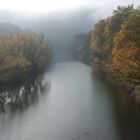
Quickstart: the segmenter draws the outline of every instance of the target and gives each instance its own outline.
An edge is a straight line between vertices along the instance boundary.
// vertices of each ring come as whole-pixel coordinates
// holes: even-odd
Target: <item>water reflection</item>
[[[124,140],[140,140],[140,111],[139,106],[136,105],[130,96],[123,91],[114,86],[110,83],[103,77],[101,81],[94,76],[93,75],[93,79],[91,75],[92,73],[91,68],[83,64],[76,62],[66,63],[57,64],[53,65],[50,71],[49,70],[43,79],[38,81],[30,86],[26,85],[27,88],[20,87],[20,90],[9,92],[9,94],[14,94],[11,99],[16,100],[16,94],[22,96],[22,98],[18,96],[17,100],[18,101],[21,105],[5,107],[6,108],[13,108],[12,111],[18,107],[21,109],[27,109],[23,111],[17,111],[13,113],[9,112],[1,113],[0,118],[0,140],[67,140]],[[27,94],[26,98],[24,99],[25,94]],[[42,97],[41,93],[45,93]],[[6,100],[4,104],[8,104]],[[29,107],[32,103],[33,105]],[[51,87],[49,86],[51,83]],[[20,102],[18,100],[22,100]]]
[[[6,86],[0,86],[0,113],[3,112],[10,111],[23,110],[25,109],[32,104],[37,102],[38,101],[38,97],[40,93],[44,93],[44,92],[46,88],[47,87],[43,86],[42,81],[43,77],[40,76],[26,82],[25,84],[21,85],[14,84]]]
[[[140,138],[140,110],[139,105],[136,104],[133,98],[133,101],[132,98],[126,94],[123,91],[118,94],[116,94],[114,98],[115,102],[114,101],[115,105],[115,113],[118,124],[119,129],[122,137],[122,140],[139,140]]]
[[[111,101],[112,109],[114,115],[113,116],[113,117],[116,121],[117,130],[119,131],[120,139],[121,140],[140,140],[140,105],[135,102],[134,98],[131,97],[133,96],[128,95],[127,91],[126,90],[122,88],[122,89],[117,87],[109,81],[104,77],[101,78],[103,79],[99,78],[100,83],[101,82],[102,82],[104,87],[109,90],[108,95],[106,95],[110,98],[109,101]]]

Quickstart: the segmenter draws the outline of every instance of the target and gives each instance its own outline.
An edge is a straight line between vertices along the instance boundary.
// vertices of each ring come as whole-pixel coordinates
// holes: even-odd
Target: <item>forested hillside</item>
[[[72,47],[74,58],[74,59],[85,63],[88,64],[90,63],[90,51],[89,47],[90,45],[91,33],[87,33],[89,34],[78,34],[74,36],[74,39],[72,45],[73,49]]]
[[[9,23],[0,23],[0,32],[7,32],[12,33],[17,32],[21,32],[21,31],[20,27],[19,27],[16,25]]]
[[[93,69],[97,69],[102,71],[106,73],[108,77],[109,77],[115,81],[120,85],[124,86],[128,89],[134,92],[138,100],[139,98],[140,100],[140,7],[134,8],[133,4],[126,7],[118,6],[118,9],[114,11],[112,16],[105,19],[99,21],[94,27],[92,31],[91,44],[90,48],[92,52],[92,63]]]

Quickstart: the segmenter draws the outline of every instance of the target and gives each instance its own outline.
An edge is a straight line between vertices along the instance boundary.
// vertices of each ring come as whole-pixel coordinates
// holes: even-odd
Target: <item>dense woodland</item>
[[[140,99],[140,7],[134,8],[133,4],[126,7],[120,6],[118,6],[117,10],[114,10],[113,15],[96,23],[91,33],[92,34],[90,47],[92,54],[92,58],[91,62],[94,70],[96,69],[106,73],[108,77],[109,77],[115,81],[120,85],[124,86],[128,89],[134,92],[138,100]]]

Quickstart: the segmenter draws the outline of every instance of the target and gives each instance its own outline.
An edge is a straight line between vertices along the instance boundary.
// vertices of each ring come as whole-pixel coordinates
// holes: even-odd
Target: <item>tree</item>
[[[110,75],[111,76],[115,79],[117,80],[121,80],[129,82],[133,82],[134,83],[140,81],[140,57],[139,59],[140,53],[140,48],[138,48],[134,46],[133,47],[131,43],[130,45],[124,48],[114,48],[112,52],[112,59],[111,63],[107,65],[107,68]]]
[[[134,12],[134,8],[133,5],[130,5],[126,7],[124,6],[118,6],[116,11],[115,9],[113,12],[113,16],[111,16],[111,17],[108,21],[107,25],[106,25],[104,34],[105,40],[104,48],[105,46],[105,48],[109,48],[110,49],[114,47],[114,45],[113,40],[116,35],[116,34],[120,29],[123,22],[128,18],[130,14]]]
[[[128,20],[127,20],[122,24],[121,29],[116,35],[116,37],[114,39],[114,43],[116,47],[124,47],[128,45],[126,44],[134,44],[134,46],[139,47],[140,47],[140,14],[136,13],[132,13],[129,17]]]
[[[43,35],[31,32],[29,33],[22,32],[20,33],[0,33],[0,82],[7,81],[18,81],[18,82],[22,80],[25,81],[29,76],[31,77],[34,73],[35,75],[38,73],[44,71],[49,61],[49,49],[48,44]],[[20,77],[19,75],[20,73]]]

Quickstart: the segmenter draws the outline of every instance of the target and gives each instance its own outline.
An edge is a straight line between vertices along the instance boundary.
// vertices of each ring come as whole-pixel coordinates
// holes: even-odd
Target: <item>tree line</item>
[[[135,90],[135,86],[136,88],[140,83],[140,7],[135,8],[132,4],[127,6],[118,6],[117,10],[114,10],[112,16],[105,19],[100,20],[98,23],[96,23],[91,33],[91,42],[90,49],[92,53],[92,58],[91,62],[92,62],[93,69],[98,68],[105,72],[108,76],[117,81],[121,83],[123,83],[129,88]],[[140,90],[139,93],[140,95]]]

